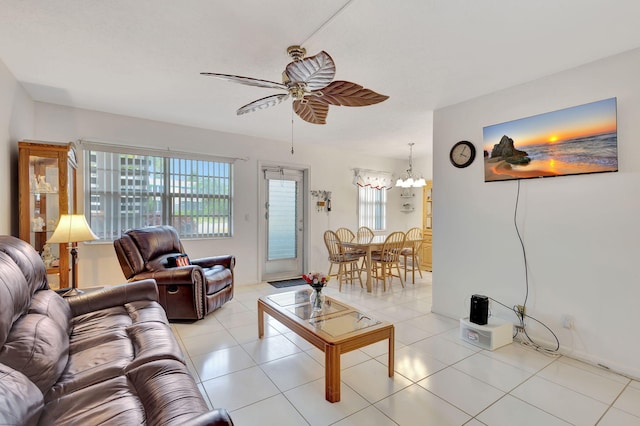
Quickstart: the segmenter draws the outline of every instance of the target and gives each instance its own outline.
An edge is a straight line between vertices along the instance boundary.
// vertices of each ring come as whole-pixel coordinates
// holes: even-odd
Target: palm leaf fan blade
[[[389,96],[379,94],[358,84],[346,81],[334,81],[322,90],[312,92],[309,96],[313,96],[319,102],[335,105],[346,106],[366,106],[376,104],[385,101]]]
[[[237,115],[241,115],[263,109],[273,106],[277,105],[282,102],[289,98],[289,94],[287,93],[285,94],[272,95],[267,97],[259,99],[248,104],[242,107],[237,110]]]
[[[295,82],[303,82],[309,90],[315,90],[323,88],[329,84],[335,76],[336,70],[335,64],[330,56],[323,51],[316,55],[292,62],[288,64],[285,70],[285,74],[290,81]]]
[[[209,76],[230,82],[233,82],[255,87],[259,87],[268,88],[288,90],[287,86],[281,83],[265,80],[258,79],[247,77],[232,75],[225,74],[211,73],[202,72],[201,75]]]
[[[328,112],[328,104],[319,102],[314,99],[306,99],[304,100],[297,100],[293,102],[293,108],[295,113],[303,120],[313,124],[326,124],[326,119]]]

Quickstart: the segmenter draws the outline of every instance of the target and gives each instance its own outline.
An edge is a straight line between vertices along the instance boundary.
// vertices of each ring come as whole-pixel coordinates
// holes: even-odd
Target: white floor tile
[[[383,413],[373,406],[370,406],[334,424],[334,426],[360,426],[364,425],[371,426],[397,426],[397,424],[390,419]]]
[[[342,371],[341,376],[341,380],[353,389],[370,403],[374,403],[413,384],[410,380],[399,374],[395,373],[393,377],[388,377],[388,367],[375,360],[368,361]]]
[[[469,349],[438,336],[434,336],[409,345],[415,349],[421,351],[442,362],[449,364],[455,363],[476,353],[474,350]]]
[[[229,412],[235,426],[306,426],[309,424],[282,394],[277,395],[237,410]]]
[[[567,388],[541,378],[534,376],[516,389],[510,394],[570,423],[577,425],[594,425],[606,410],[608,405]]]
[[[630,380],[625,377],[606,369],[570,358],[563,356],[558,358],[557,362],[564,363],[580,369],[588,371],[592,373],[624,384],[628,384]]]
[[[192,357],[191,359],[201,381],[205,381],[220,376],[251,367],[256,365],[252,358],[239,346],[223,349],[199,356]]]
[[[471,418],[470,416],[423,388],[417,385],[413,385],[375,404],[376,409],[377,408],[399,425],[408,426],[422,426],[427,425],[450,426],[458,426],[463,424]]]
[[[394,370],[398,373],[414,382],[417,382],[447,367],[448,365],[410,346],[406,346],[395,351]],[[387,365],[388,358],[386,354],[375,359],[384,365]]]
[[[341,399],[339,402],[331,403],[325,400],[325,383],[323,378],[315,381],[284,392],[284,396],[295,406],[309,424],[313,426],[328,425],[332,424],[349,416],[363,409],[369,405],[367,401],[350,388],[343,383],[341,387]]]
[[[402,322],[394,324],[395,332],[395,338],[396,342],[400,342],[405,345],[409,345],[434,335],[433,333],[417,327],[407,322]]]
[[[539,372],[537,376],[548,380],[610,405],[620,394],[627,384],[590,372],[585,369],[578,368],[563,362],[554,362]],[[640,402],[640,398],[636,401]]]
[[[259,365],[281,391],[285,391],[324,377],[325,369],[311,357],[307,353],[302,352]]]
[[[436,373],[417,383],[434,394],[447,401],[463,411],[473,416],[479,413],[496,401],[502,397],[505,393],[473,377],[453,368],[449,367]]]
[[[614,407],[624,411],[637,417],[640,417],[640,388],[630,385],[625,389],[613,405]]]
[[[479,420],[488,425],[495,426],[511,426],[515,425],[522,426],[568,426],[570,424],[539,409],[520,400],[509,395],[507,395],[476,416]]]
[[[198,335],[185,338],[182,338],[183,345],[190,356],[196,356],[208,353],[221,349],[237,346],[239,344],[227,330],[219,330],[206,334]]]
[[[259,340],[257,324],[247,324],[249,325],[240,326],[232,328],[227,329],[228,333],[240,344],[252,342]],[[264,337],[271,337],[280,334],[277,330],[265,323],[264,330]]]
[[[212,405],[216,407],[223,407],[230,411],[238,409],[279,394],[279,390],[262,370],[257,366],[202,382],[203,386],[209,396]]]
[[[266,337],[257,341],[246,343],[241,346],[246,350],[246,351],[258,364],[270,361],[290,355],[301,351],[299,348],[285,337],[280,335],[270,337]]]
[[[452,365],[452,367],[495,387],[505,392],[509,392],[529,378],[532,374],[526,371],[485,355],[483,351]]]
[[[541,353],[517,343],[513,343],[502,347],[492,351],[485,351],[486,355],[532,373],[536,373],[557,359],[554,357]]]
[[[637,417],[616,408],[610,408],[598,424],[598,426],[640,426],[640,417]]]

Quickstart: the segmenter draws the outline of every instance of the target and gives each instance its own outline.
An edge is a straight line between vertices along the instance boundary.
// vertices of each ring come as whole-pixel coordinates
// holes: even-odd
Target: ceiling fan
[[[318,124],[326,124],[329,105],[356,106],[366,106],[375,104],[386,100],[389,96],[382,95],[355,83],[344,81],[331,81],[335,78],[336,66],[330,55],[323,51],[312,57],[305,57],[306,49],[299,46],[290,46],[286,51],[293,60],[286,67],[282,75],[283,83],[233,75],[203,72],[202,75],[210,76],[224,80],[251,86],[285,90],[286,93],[276,94],[259,99],[241,107],[237,111],[237,115],[244,114],[277,105],[291,97],[293,101],[293,109],[298,116],[309,123]]]

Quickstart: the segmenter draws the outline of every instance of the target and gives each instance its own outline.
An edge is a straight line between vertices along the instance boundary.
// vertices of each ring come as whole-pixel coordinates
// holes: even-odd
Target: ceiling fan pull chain
[[[294,117],[294,111],[292,107],[291,112],[291,154],[294,155],[293,136]]]

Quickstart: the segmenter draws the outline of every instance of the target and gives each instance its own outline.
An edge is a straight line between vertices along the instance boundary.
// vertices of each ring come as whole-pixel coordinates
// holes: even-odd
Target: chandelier
[[[412,151],[414,143],[413,142],[408,144],[410,147],[409,168],[406,170],[406,174],[398,178],[395,185],[398,187],[406,188],[415,187],[422,187],[426,185],[426,181],[422,176],[419,178],[413,178],[412,161]]]

